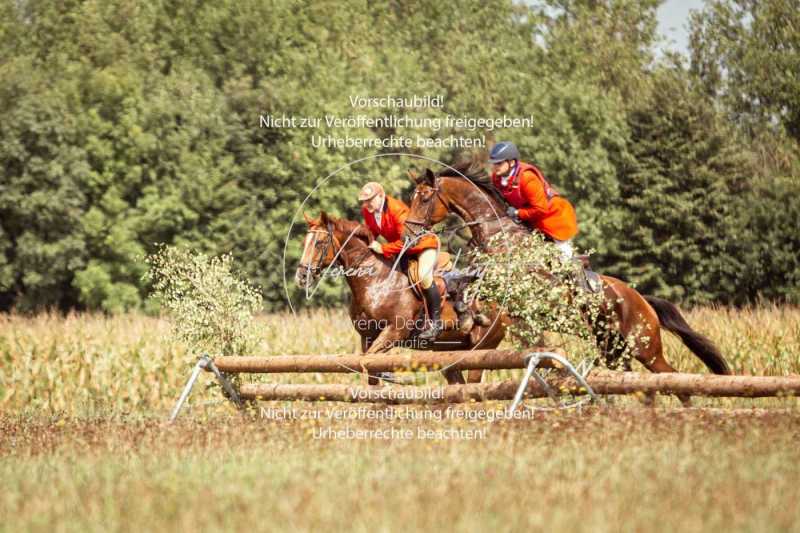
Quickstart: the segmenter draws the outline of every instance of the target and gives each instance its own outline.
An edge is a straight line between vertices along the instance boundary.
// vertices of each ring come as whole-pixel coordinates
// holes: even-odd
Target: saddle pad
[[[437,259],[437,264],[434,270],[434,284],[438,287],[443,300],[446,296],[446,286],[443,279],[441,279],[441,274],[448,271],[452,270],[453,266],[450,253],[445,252],[439,252]],[[422,298],[421,288],[419,284],[419,264],[417,258],[413,257],[408,259],[407,275],[415,293],[420,298]]]

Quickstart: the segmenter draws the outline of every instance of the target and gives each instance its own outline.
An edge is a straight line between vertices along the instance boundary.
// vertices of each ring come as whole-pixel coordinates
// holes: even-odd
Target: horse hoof
[[[474,326],[475,322],[471,314],[465,314],[463,317],[459,317],[459,329],[460,333],[466,335],[470,333]]]
[[[475,322],[479,325],[485,327],[486,327],[492,324],[492,320],[488,317],[482,313],[478,313],[480,314],[475,315]]]

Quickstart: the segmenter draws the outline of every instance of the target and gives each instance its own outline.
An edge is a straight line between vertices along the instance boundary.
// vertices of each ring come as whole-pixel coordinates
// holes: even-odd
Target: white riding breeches
[[[428,248],[419,253],[418,258],[418,264],[420,284],[424,290],[428,288],[433,284],[433,276],[437,263],[438,251],[434,248]]]
[[[554,239],[554,243],[559,250],[560,250],[562,254],[562,258],[566,261],[571,260],[574,254],[574,251],[571,239],[562,241]]]

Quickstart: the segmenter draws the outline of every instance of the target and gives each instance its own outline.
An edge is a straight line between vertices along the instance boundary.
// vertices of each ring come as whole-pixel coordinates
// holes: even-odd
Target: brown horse
[[[506,205],[488,180],[480,165],[474,164],[447,169],[436,175],[429,169],[420,177],[410,173],[416,184],[406,224],[406,231],[418,235],[445,219],[449,212],[456,214],[471,228],[472,237],[471,244],[485,247],[491,237],[502,231],[512,235],[529,231],[506,216]],[[610,316],[617,319],[618,329],[613,334],[625,338],[637,332],[634,350],[635,358],[652,372],[676,372],[664,358],[660,331],[662,327],[676,335],[715,374],[732,374],[727,363],[710,340],[692,329],[672,303],[661,299],[642,295],[619,279],[603,275],[604,307]],[[598,345],[609,365],[617,363],[623,350],[604,348],[608,346],[621,346],[619,342],[608,342],[608,332],[596,332]],[[625,368],[630,369],[630,361],[621,361]]]
[[[362,352],[369,354],[385,352],[404,341],[413,341],[423,304],[415,295],[406,274],[393,266],[393,262],[376,254],[368,248],[373,236],[365,226],[357,222],[335,218],[322,212],[318,220],[305,216],[309,228],[304,240],[303,254],[295,276],[297,284],[308,289],[309,283],[319,278],[334,264],[340,266],[352,293],[349,312],[352,321],[361,338]],[[442,350],[495,348],[502,340],[508,320],[505,316],[491,316],[493,322],[488,326],[476,326],[470,334],[462,334],[455,326],[457,318],[450,302],[446,300],[442,307],[442,319],[446,327],[432,346],[423,346],[409,342],[411,348]],[[461,372],[448,368],[442,372],[449,383],[465,383]],[[480,381],[480,370],[476,373],[470,371],[470,381]],[[378,384],[378,376],[368,376],[369,384]]]

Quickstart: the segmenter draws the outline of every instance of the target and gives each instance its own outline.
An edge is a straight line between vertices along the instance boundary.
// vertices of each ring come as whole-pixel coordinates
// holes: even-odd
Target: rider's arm
[[[403,203],[399,201],[393,201],[389,203],[389,210],[388,215],[392,216],[396,224],[400,231],[400,238],[396,240],[386,243],[382,246],[384,257],[391,258],[401,252],[405,246],[405,242],[403,237],[405,222],[410,213],[409,208]],[[429,233],[418,238],[411,236],[411,242],[406,250],[407,253],[414,254],[422,251],[427,248],[438,248],[438,239],[435,234]]]
[[[402,239],[382,244],[382,248],[384,257],[390,258],[398,254],[402,250],[404,243]]]
[[[534,221],[542,217],[548,211],[548,201],[544,190],[539,179],[534,175],[532,171],[527,171],[521,177],[521,192],[526,200],[526,207],[519,209],[518,214],[519,218],[524,221]]]
[[[393,217],[401,234],[399,239],[386,243],[382,246],[384,257],[390,258],[398,254],[403,249],[404,243],[402,236],[405,221],[409,214],[409,210],[403,203],[395,201],[390,201],[388,195],[386,202],[389,202],[388,208],[386,215]]]

